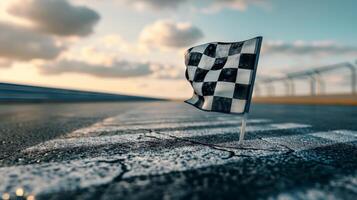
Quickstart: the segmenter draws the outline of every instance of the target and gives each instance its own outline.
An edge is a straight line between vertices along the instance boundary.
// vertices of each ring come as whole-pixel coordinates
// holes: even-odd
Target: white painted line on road
[[[352,142],[357,141],[357,131],[343,130],[335,130],[337,131],[322,132],[314,133],[310,134],[310,135],[330,140],[335,142],[338,143]]]
[[[5,192],[12,192],[19,187],[23,187],[26,192],[36,194],[77,189],[107,183],[111,181],[122,172],[122,166],[118,163],[110,164],[97,162],[103,160],[111,160],[122,159],[125,157],[117,156],[92,158],[92,159],[75,160],[67,162],[59,162],[0,168],[0,177],[2,177],[2,181],[0,185],[0,193]],[[213,165],[218,165],[228,163],[238,159],[236,158],[226,160],[222,159],[228,157],[230,153],[223,151],[215,150],[205,146],[199,145],[195,146],[178,148],[174,150],[166,150],[153,152],[149,151],[137,153],[131,153],[126,155],[126,164],[130,171],[123,176],[126,178],[142,175],[155,175],[167,173],[175,171],[185,171],[191,169],[195,169]]]
[[[105,158],[91,158],[93,159],[74,160],[58,163],[35,164],[31,165],[17,166],[0,168],[0,175],[1,179],[0,186],[0,194],[7,192],[8,193],[14,193],[17,188],[23,188],[27,194],[38,194],[49,193],[59,191],[66,191],[84,188],[91,186],[99,185],[107,183],[111,181],[123,171],[121,164],[116,162],[110,163],[99,161],[106,160]]]
[[[132,119],[127,120],[129,119],[124,118],[121,116],[120,118],[114,117],[111,118],[105,122],[103,120],[103,125],[109,125],[107,126],[114,125],[140,125],[151,124],[162,123],[166,123],[171,124],[169,123],[197,122],[218,121],[233,121],[240,122],[241,118],[242,117],[235,116],[237,117],[206,117],[199,117],[195,116],[191,117],[187,117],[187,116],[180,118],[174,117],[176,118],[161,118],[163,117],[158,118]],[[253,119],[255,120],[259,120],[263,121],[268,122],[271,120],[263,119]]]
[[[239,121],[235,120],[217,121],[193,122],[188,122],[166,123],[147,124],[139,125],[121,125],[119,121],[117,125],[107,125],[109,124],[113,124],[113,118],[107,118],[103,122],[99,122],[91,126],[85,128],[79,129],[69,134],[68,137],[77,137],[90,136],[97,135],[97,133],[101,132],[128,131],[126,132],[147,129],[145,130],[162,129],[172,129],[179,128],[202,127],[220,125],[235,125],[239,126],[240,125]],[[247,122],[251,124],[264,123],[269,122],[269,120],[263,119],[252,119]]]
[[[117,144],[117,145],[126,143],[131,142],[147,142],[152,141],[155,139],[147,137],[144,137],[145,133],[139,133],[135,134],[113,135],[112,136],[90,137],[77,138],[55,139],[27,148],[28,149],[23,150],[23,152],[43,151],[50,151],[60,149],[66,149],[80,147],[95,147],[105,145],[112,145]]]
[[[357,141],[357,131],[343,130],[333,130],[335,131],[318,132],[306,134],[299,135],[295,135],[267,138],[262,138],[268,142],[288,146],[292,149],[299,151],[311,149],[324,146],[336,144],[340,143],[353,142]]]
[[[241,119],[241,116],[221,115],[197,115],[197,113],[194,113],[191,115],[187,113],[183,115],[179,113],[174,114],[172,113],[162,114],[158,114],[157,111],[154,113],[142,113],[135,115],[121,115],[115,116],[113,117],[113,121],[115,121],[125,123],[136,123],[141,121],[145,121],[150,120],[148,121],[154,120],[152,121],[169,120],[175,121],[190,120],[195,120],[199,119],[199,120],[203,119],[212,120],[233,120],[231,119],[237,120]]]
[[[212,166],[217,166],[241,160],[243,158],[237,157],[227,159],[230,155],[230,152],[213,149],[207,146],[199,145],[194,146],[187,146],[168,150],[168,149],[157,151],[145,151],[114,156],[106,157],[101,157],[79,160],[75,160],[67,162],[58,162],[42,164],[36,164],[20,166],[0,168],[0,177],[4,177],[2,184],[0,186],[0,192],[9,192],[14,191],[18,187],[23,187],[27,193],[40,194],[83,188],[111,182],[116,177],[122,172],[122,166],[118,163],[110,164],[98,161],[109,160],[125,159],[125,164],[129,171],[124,174],[123,178],[127,178],[145,175],[158,175],[173,172],[185,171],[195,169]],[[263,150],[255,152],[255,156],[259,157],[266,155]],[[272,154],[271,151],[266,153]]]
[[[195,145],[171,149],[164,149],[153,151],[147,151],[133,152],[123,155],[106,156],[80,160],[74,160],[70,161],[9,167],[0,168],[0,177],[2,177],[2,181],[0,185],[0,192],[11,192],[21,185],[28,192],[37,194],[77,189],[111,182],[116,177],[123,172],[123,162],[129,171],[124,174],[123,179],[143,175],[158,175],[173,172],[190,170],[213,166],[217,166],[241,160],[241,157],[234,157],[226,159],[231,154],[227,151],[217,150],[204,145]],[[331,142],[341,142],[341,140],[326,135],[331,135],[340,134],[344,137],[355,137],[356,131],[337,130],[330,132],[313,133],[304,135],[295,135],[294,137],[284,136],[286,140],[290,138],[291,143],[295,143],[297,139],[305,137],[312,138],[317,138],[321,136],[335,139]],[[265,150],[258,151],[240,150],[238,149],[234,152],[244,152],[256,158],[270,154],[278,155],[284,152],[284,148],[277,152],[268,151],[261,153]],[[330,144],[327,139],[323,139],[314,145],[310,145],[310,148]],[[104,160],[117,160],[124,159],[124,161],[118,162],[100,162]],[[269,139],[274,140],[279,138],[266,138],[265,140]],[[356,141],[351,139],[346,139],[345,141]],[[154,136],[161,135],[153,132]],[[100,140],[100,136],[96,138]],[[301,142],[300,145],[305,145]]]
[[[217,128],[203,129],[194,130],[166,131],[160,131],[160,132],[169,134],[179,138],[190,137],[203,136],[207,136],[220,134],[235,133],[239,134],[240,129],[240,125],[236,127]],[[247,133],[256,132],[271,131],[282,130],[291,129],[310,128],[311,126],[312,125],[293,123],[272,123],[274,124],[258,125],[251,125],[246,127],[246,131]]]
[[[146,142],[154,140],[148,137],[142,137],[146,134],[143,131],[142,133],[124,134],[106,136],[104,135],[96,137],[97,136],[88,137],[56,139],[50,140],[46,142],[27,148],[22,152],[45,151],[49,151],[59,149],[63,149],[79,147],[94,147],[98,146],[107,145],[122,144],[130,142]],[[162,137],[164,133],[168,136],[172,136],[180,138],[184,138],[202,136],[218,135],[237,132],[238,133],[239,127],[225,127],[221,128],[203,129],[194,130],[176,131],[172,131],[162,132],[162,134],[157,134],[158,137]],[[263,131],[270,131],[287,129],[291,129],[306,128],[311,126],[309,125],[302,124],[284,123],[275,123],[277,124],[256,125],[252,125],[246,128],[247,133]],[[106,132],[105,126],[98,129],[101,130],[95,132],[98,136],[102,131]],[[94,127],[90,127],[89,129],[94,129]],[[99,127],[96,124],[95,127]],[[108,129],[112,131],[112,128]]]

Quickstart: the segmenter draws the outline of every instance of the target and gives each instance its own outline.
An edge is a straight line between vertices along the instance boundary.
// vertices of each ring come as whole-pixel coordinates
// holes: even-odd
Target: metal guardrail
[[[323,76],[325,72],[326,72],[343,68],[350,70],[351,88],[351,94],[357,94],[357,60],[356,65],[346,62],[333,65],[319,67],[301,71],[297,72],[288,73],[282,77],[274,77],[262,78],[257,81],[255,88],[255,94],[260,97],[263,84],[264,85],[269,96],[274,96],[275,92],[275,87],[273,83],[280,82],[284,84],[285,90],[285,96],[295,96],[296,94],[295,90],[296,88],[294,80],[299,79],[308,79],[310,83],[310,95],[313,96],[318,95],[325,94],[326,90],[326,84]]]

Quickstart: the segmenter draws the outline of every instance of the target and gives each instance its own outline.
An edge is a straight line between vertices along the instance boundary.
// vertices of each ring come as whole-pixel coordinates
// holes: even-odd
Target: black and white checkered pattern
[[[194,93],[191,99],[184,101],[201,109],[207,111],[211,111],[229,113],[236,113],[240,114],[248,112],[250,104],[257,66],[262,39],[262,37],[257,37],[252,39],[244,41],[231,43],[224,43],[220,42],[203,44],[189,49],[185,55],[185,63],[187,67],[185,74],[187,79],[193,87]]]

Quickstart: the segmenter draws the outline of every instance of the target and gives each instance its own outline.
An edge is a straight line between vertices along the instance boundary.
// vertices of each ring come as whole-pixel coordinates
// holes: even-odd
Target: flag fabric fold
[[[229,43],[221,42],[208,43],[190,48],[185,54],[185,58],[186,70],[185,74],[186,78],[190,83],[193,89],[193,96],[185,102],[194,106],[202,110],[208,111],[238,114],[248,113],[252,96],[262,40],[262,37],[257,37],[249,40]]]

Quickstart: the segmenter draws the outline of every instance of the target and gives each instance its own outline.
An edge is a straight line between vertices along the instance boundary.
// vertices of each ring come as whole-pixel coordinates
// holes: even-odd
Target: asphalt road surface
[[[247,128],[246,140],[243,145],[238,145],[240,116],[203,112],[181,102],[157,102],[141,103],[110,103],[44,104],[0,105],[0,194],[3,199],[89,199],[357,199],[357,107],[333,106],[252,105]]]

